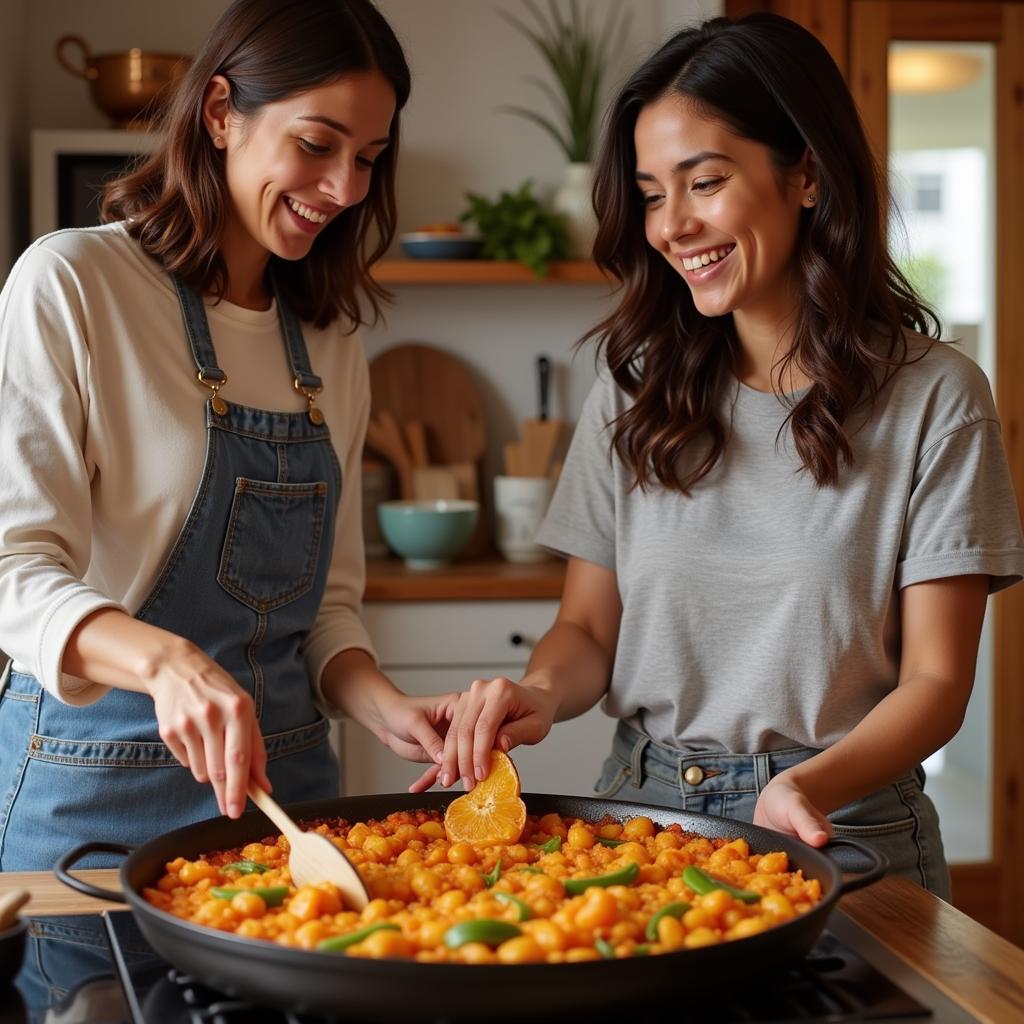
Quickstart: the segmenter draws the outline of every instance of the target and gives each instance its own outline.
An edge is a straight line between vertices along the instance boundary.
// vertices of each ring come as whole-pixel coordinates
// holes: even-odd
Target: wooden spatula
[[[248,787],[248,796],[287,839],[290,846],[289,867],[293,882],[298,886],[329,882],[337,886],[350,909],[361,910],[369,903],[370,896],[358,871],[345,855],[324,836],[314,833],[303,832],[273,798],[251,781]]]

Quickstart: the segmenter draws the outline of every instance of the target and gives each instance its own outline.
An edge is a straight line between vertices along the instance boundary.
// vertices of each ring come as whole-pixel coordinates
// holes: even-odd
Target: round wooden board
[[[486,441],[482,399],[468,369],[456,358],[441,350],[419,343],[402,343],[383,352],[369,363],[373,411],[389,410],[401,425],[410,420],[420,420],[426,428],[428,452],[432,463],[442,465],[467,462],[476,463],[485,455]]]

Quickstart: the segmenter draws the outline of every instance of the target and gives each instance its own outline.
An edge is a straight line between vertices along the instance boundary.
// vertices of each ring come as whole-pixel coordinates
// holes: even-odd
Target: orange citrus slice
[[[447,837],[450,842],[467,842],[476,844],[495,843],[514,843],[520,838],[526,823],[526,805],[520,798],[520,780],[512,760],[500,750],[491,752],[490,770],[486,778],[476,784],[472,790],[452,802],[445,811],[444,821]]]

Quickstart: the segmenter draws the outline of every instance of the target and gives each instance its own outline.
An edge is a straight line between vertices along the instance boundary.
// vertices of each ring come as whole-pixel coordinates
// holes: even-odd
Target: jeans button
[[[683,779],[687,784],[695,786],[700,785],[704,780],[706,776],[703,768],[696,765],[691,765],[683,772]]]

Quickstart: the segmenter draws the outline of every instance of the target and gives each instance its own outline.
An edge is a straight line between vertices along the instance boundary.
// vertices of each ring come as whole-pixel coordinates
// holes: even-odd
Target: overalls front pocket
[[[260,613],[267,613],[301,597],[312,588],[318,565],[324,525],[328,488],[326,482],[294,483],[268,482],[239,477],[236,484],[217,576],[220,586],[243,604]]]

